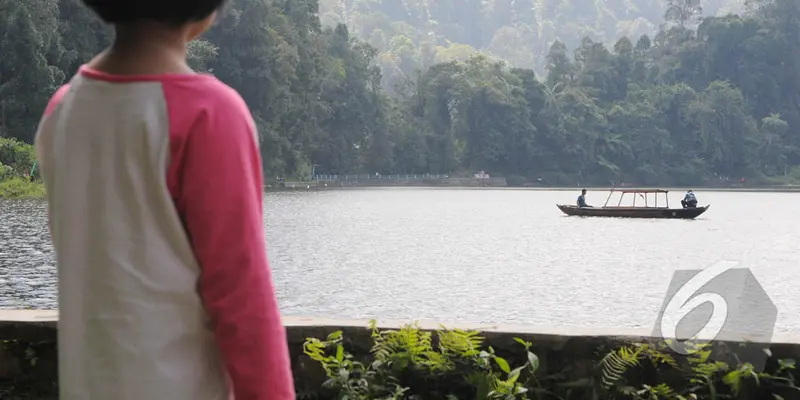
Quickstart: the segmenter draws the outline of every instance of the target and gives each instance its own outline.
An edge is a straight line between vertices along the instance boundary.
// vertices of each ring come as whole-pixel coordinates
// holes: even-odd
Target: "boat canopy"
[[[630,189],[632,188],[618,189],[612,188],[606,201],[602,208],[619,207],[636,207],[637,195],[643,198],[644,202],[644,207],[650,207],[648,194],[654,194],[654,201],[653,208],[659,208],[658,203],[658,194],[665,194],[666,205],[660,208],[669,208],[669,200],[667,195],[670,191],[663,189]],[[632,194],[632,206],[622,206],[622,202],[625,197],[625,194]],[[618,203],[616,206],[608,204],[615,192],[620,194]]]
[[[623,189],[618,189],[612,188],[611,190],[612,192],[627,193],[634,193],[639,194],[639,193],[643,194],[648,193],[668,193],[669,191],[670,190],[662,189],[627,189],[629,188]]]

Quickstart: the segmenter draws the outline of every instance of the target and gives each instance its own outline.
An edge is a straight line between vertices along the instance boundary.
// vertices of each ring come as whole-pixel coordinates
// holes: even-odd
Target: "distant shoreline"
[[[612,188],[608,187],[576,186],[572,187],[560,186],[547,187],[543,186],[529,187],[491,186],[443,185],[415,185],[411,184],[405,185],[394,184],[384,185],[324,186],[297,182],[295,187],[288,187],[289,183],[287,181],[287,187],[264,187],[266,192],[282,192],[344,190],[397,189],[414,189],[487,190],[528,191],[579,191],[584,188],[591,192],[607,192]],[[800,186],[783,187],[779,186],[771,187],[667,187],[642,186],[644,187],[624,187],[614,188],[620,190],[643,189],[664,189],[676,192],[681,192],[691,189],[696,192],[747,192],[800,193]]]

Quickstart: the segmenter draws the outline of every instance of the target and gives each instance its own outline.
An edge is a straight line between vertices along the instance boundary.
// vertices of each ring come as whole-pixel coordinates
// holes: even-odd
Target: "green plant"
[[[13,177],[5,180],[0,180],[0,198],[10,198],[14,199],[27,198],[39,198],[44,197],[45,193],[43,183],[20,177]]]
[[[0,138],[0,166],[5,166],[8,174],[7,168],[10,168],[14,176],[27,176],[33,171],[35,176],[34,166],[35,162],[35,150],[33,146],[17,140],[8,138]],[[1,179],[3,174],[0,174]]]
[[[37,342],[32,342],[16,340],[0,340],[0,356],[4,363],[4,374],[0,376],[0,399],[7,400],[54,400],[58,398],[58,387],[55,354],[55,343],[51,341]]]
[[[677,400],[700,399],[760,399],[770,395],[777,399],[783,398],[777,392],[792,392],[794,397],[799,394],[791,372],[794,368],[794,360],[777,360],[778,366],[772,373],[756,372],[750,363],[737,364],[733,367],[727,362],[711,359],[712,349],[710,343],[687,343],[687,357],[677,358],[665,353],[666,343],[647,344],[635,343],[620,347],[609,353],[598,363],[603,389],[606,394],[616,394],[609,398],[653,399],[673,399]]]
[[[36,168],[35,151],[33,146],[13,139],[4,138],[0,138],[0,198],[39,198],[44,196],[44,188],[41,182],[37,180],[38,172]]]
[[[1,162],[0,163],[0,181],[10,178],[14,174],[14,170],[11,166],[5,165]]]
[[[397,330],[378,330],[374,320],[371,325],[372,347],[368,355],[356,356],[345,350],[342,331],[333,332],[324,340],[309,337],[304,344],[304,353],[320,364],[327,377],[323,386],[334,393],[331,398],[352,400],[395,399],[424,400],[462,400],[593,399],[670,399],[674,400],[792,398],[799,394],[792,375],[795,365],[793,360],[774,360],[769,372],[756,372],[750,364],[729,363],[711,359],[709,344],[692,344],[687,356],[673,355],[667,350],[666,343],[625,343],[591,360],[595,367],[584,371],[569,365],[558,371],[541,371],[539,357],[532,351],[533,343],[515,337],[516,342],[521,345],[520,352],[500,357],[477,331],[450,330],[443,327],[435,332],[422,331],[416,323]],[[514,360],[523,365],[513,367]]]
[[[372,320],[372,337],[371,362],[358,361],[343,348],[341,331],[332,333],[324,340],[309,338],[304,345],[304,352],[312,359],[320,363],[328,376],[325,386],[339,391],[338,399],[360,400],[373,399],[404,399],[408,398],[433,399],[526,399],[526,382],[521,379],[525,370],[529,371],[529,377],[538,367],[538,357],[528,351],[528,361],[522,366],[512,369],[508,361],[496,354],[492,348],[482,349],[484,338],[476,331],[467,331],[442,329],[437,331],[435,341],[432,333],[423,331],[416,325],[408,325],[398,330],[379,331]]]

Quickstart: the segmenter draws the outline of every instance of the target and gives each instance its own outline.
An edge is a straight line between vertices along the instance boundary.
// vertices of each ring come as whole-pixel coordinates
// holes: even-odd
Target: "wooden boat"
[[[669,208],[668,190],[658,189],[612,189],[603,207],[579,207],[575,205],[556,205],[565,215],[574,216],[615,217],[634,218],[684,219],[693,219],[704,213],[711,205],[701,206],[693,208]],[[631,206],[623,206],[622,202],[626,194],[631,194],[633,198],[633,202]],[[609,202],[615,193],[620,193],[619,200],[617,205],[609,205]],[[658,200],[659,194],[664,194],[666,201],[664,206],[658,206]],[[637,197],[643,198],[644,202],[644,206],[636,206]],[[653,194],[654,200],[652,207],[649,205],[648,194]]]

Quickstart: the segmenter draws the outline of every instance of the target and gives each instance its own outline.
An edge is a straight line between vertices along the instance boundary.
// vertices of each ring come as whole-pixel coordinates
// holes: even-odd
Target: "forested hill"
[[[320,0],[320,14],[323,25],[347,24],[352,33],[380,51],[379,59],[384,75],[384,83],[389,89],[399,80],[413,76],[415,69],[424,69],[436,62],[463,60],[478,52],[504,60],[514,67],[531,68],[541,75],[545,72],[547,53],[550,45],[557,40],[565,44],[570,51],[578,47],[582,39],[586,37],[609,46],[625,35],[633,41],[645,34],[653,36],[664,22],[664,17],[670,8],[677,9],[692,0]],[[694,11],[703,16],[722,15],[743,10],[743,0],[703,0]]]
[[[315,168],[319,173],[469,173],[480,170],[518,182],[527,180],[552,184],[607,184],[620,181],[648,185],[702,185],[741,179],[779,183],[800,179],[800,15],[796,0],[752,0],[748,14],[701,18],[697,0],[674,1],[666,10],[665,26],[652,35],[614,40],[612,45],[583,37],[571,52],[561,40],[551,43],[545,53],[546,71],[538,78],[531,69],[511,68],[482,55],[439,64],[437,58],[391,93],[382,88],[380,64],[386,55],[352,36],[348,25],[322,28],[317,0],[233,0],[212,31],[190,46],[190,61],[195,69],[210,72],[242,93],[258,124],[267,179],[282,175],[304,178]],[[109,43],[111,35],[75,0],[0,0],[0,135],[30,142],[48,98],[79,66]],[[472,12],[471,0],[439,1],[426,20],[433,27],[444,27],[448,21],[469,21],[459,13]],[[463,27],[479,43],[491,43],[482,22]],[[395,15],[422,8],[400,8],[401,1],[387,2],[398,6]],[[0,164],[15,161],[0,148]],[[543,46],[544,41],[532,40],[528,46]],[[588,9],[572,1],[575,11]],[[637,0],[630,3],[645,10]]]

